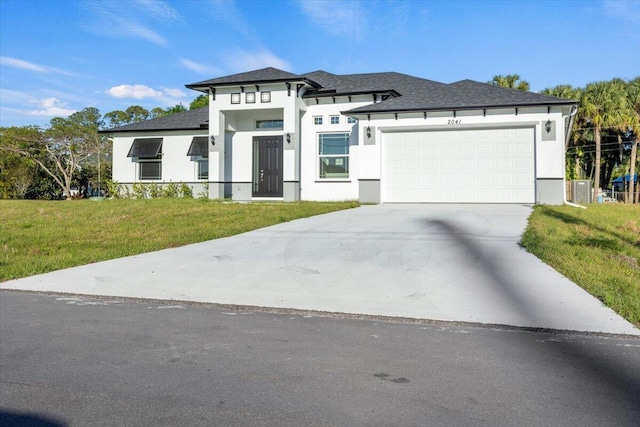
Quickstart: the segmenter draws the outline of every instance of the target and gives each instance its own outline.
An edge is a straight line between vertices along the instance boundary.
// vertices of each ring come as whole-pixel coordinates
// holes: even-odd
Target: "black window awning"
[[[135,138],[133,143],[128,153],[127,157],[149,158],[153,158],[157,157],[160,152],[162,145],[163,138]]]
[[[209,152],[208,147],[208,136],[197,136],[193,138],[193,139],[187,153],[187,156],[199,156],[208,157]]]

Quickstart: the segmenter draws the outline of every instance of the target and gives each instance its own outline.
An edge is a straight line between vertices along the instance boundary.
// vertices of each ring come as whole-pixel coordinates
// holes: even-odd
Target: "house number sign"
[[[450,125],[456,125],[461,124],[461,119],[450,119],[447,124]]]

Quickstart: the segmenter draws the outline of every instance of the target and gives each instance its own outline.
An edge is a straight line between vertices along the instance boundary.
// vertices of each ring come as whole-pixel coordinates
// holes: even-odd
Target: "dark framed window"
[[[338,116],[330,116],[330,124],[334,125],[335,124],[339,124],[340,122],[340,117]]]
[[[321,116],[315,116],[314,118],[313,116],[314,124],[315,125],[322,125],[323,123],[323,117]]]
[[[240,104],[241,100],[241,94],[239,93],[232,93],[231,96],[231,104]]]
[[[155,158],[138,158],[139,170],[139,180],[161,180],[162,178],[161,155],[159,155]]]
[[[245,102],[248,103],[255,103],[256,101],[256,93],[254,92],[247,92],[245,95]]]
[[[283,129],[283,120],[281,119],[275,119],[271,120],[256,120],[256,129]]]
[[[271,102],[271,92],[269,91],[265,91],[267,92],[261,92],[261,102],[263,103],[267,103]]]
[[[161,138],[135,138],[126,157],[131,157],[135,158],[138,164],[138,178],[141,180],[160,180],[162,177],[162,171],[161,160],[162,156],[161,151],[163,139]]]
[[[349,133],[324,133],[318,135],[319,179],[343,179],[349,177]]]

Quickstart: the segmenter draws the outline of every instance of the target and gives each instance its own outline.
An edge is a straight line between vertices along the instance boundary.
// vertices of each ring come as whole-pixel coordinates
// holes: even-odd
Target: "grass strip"
[[[521,244],[529,251],[602,301],[606,305],[635,325],[640,327],[640,206],[620,204],[594,204],[584,210],[566,206],[536,206],[529,220],[528,227],[522,237]]]
[[[266,203],[252,203],[244,204],[196,199],[152,199],[148,200],[106,200],[98,202],[89,200],[69,201],[40,201],[0,200],[0,282],[70,267],[230,236],[271,225],[358,206],[357,202],[324,203],[320,202]]]

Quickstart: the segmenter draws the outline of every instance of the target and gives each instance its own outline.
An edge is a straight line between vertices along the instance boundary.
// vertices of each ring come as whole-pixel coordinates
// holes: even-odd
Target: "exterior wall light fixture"
[[[291,142],[291,136],[289,132],[287,132],[285,136],[286,140],[288,144]]]
[[[213,135],[210,136],[210,141],[212,145],[215,145],[215,136]]]
[[[368,126],[366,129],[366,134],[367,138],[371,138],[371,128]]]
[[[547,120],[544,126],[547,133],[550,133],[552,128],[552,122],[549,120]]]

